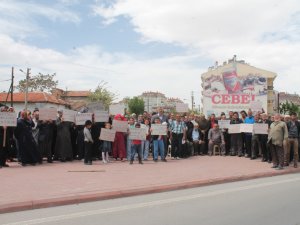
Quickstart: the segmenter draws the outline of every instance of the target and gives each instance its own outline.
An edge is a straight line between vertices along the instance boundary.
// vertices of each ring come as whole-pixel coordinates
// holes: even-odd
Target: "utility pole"
[[[25,111],[27,111],[28,105],[28,88],[29,82],[30,68],[27,68],[26,76],[26,80],[25,93]]]
[[[192,91],[191,94],[191,101],[192,107],[192,111],[194,111],[194,91]]]
[[[13,99],[14,85],[14,67],[12,67],[11,80],[11,107],[13,107]]]

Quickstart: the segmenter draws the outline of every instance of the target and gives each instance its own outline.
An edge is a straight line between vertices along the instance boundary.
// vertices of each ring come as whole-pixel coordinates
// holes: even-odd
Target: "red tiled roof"
[[[62,105],[68,105],[68,103],[60,99],[58,99],[53,95],[47,93],[41,92],[31,92],[29,93],[28,94],[28,102],[35,103],[52,103]],[[13,96],[13,101],[16,102],[24,102],[25,100],[25,93],[14,93]],[[0,102],[5,102],[7,98],[9,102],[10,100],[11,93],[10,95],[9,93],[8,99],[7,96],[7,93],[0,93]]]
[[[69,97],[86,97],[90,95],[91,93],[91,91],[67,91],[64,95],[64,96]]]

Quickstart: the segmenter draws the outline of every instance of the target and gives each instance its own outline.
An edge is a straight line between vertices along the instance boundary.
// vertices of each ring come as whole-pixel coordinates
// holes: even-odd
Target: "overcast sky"
[[[54,0],[0,0],[0,91],[8,91],[9,83],[2,81],[10,78],[11,66],[15,67],[16,82],[25,77],[18,69],[31,68],[32,74],[43,73],[56,73],[59,81],[59,88],[71,90],[93,90],[101,80],[108,82],[108,88],[122,97],[139,95],[144,91],[159,91],[170,97],[179,97],[190,104],[191,90],[195,92],[196,105],[200,100],[200,75],[216,61],[224,62],[236,54],[238,59],[244,59],[253,66],[272,71],[278,74],[275,84],[276,90],[300,93],[300,1],[296,0],[172,0]]]

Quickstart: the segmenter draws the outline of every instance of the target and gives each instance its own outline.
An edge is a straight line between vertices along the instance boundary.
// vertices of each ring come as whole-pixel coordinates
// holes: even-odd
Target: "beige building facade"
[[[219,115],[223,112],[228,115],[228,111],[236,111],[238,112],[252,108],[256,111],[263,111],[269,114],[272,114],[274,110],[275,99],[273,85],[275,79],[277,75],[276,73],[255,67],[248,64],[243,61],[244,60],[238,61],[234,57],[231,61],[225,62],[220,66],[216,64],[214,67],[210,67],[207,72],[201,75],[202,87],[202,110],[205,115],[209,115],[213,113]]]

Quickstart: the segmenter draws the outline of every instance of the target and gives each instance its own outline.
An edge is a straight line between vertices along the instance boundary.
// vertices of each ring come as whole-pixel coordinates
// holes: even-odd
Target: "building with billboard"
[[[229,111],[236,111],[247,110],[251,107],[253,111],[263,111],[269,114],[273,113],[275,100],[274,97],[273,82],[277,75],[276,73],[254,67],[246,63],[243,60],[237,61],[235,55],[234,58],[224,63],[220,67],[216,62],[216,65],[209,68],[207,72],[201,75],[202,85],[202,110],[205,115],[209,115],[213,113],[219,116],[223,111],[227,116]]]

